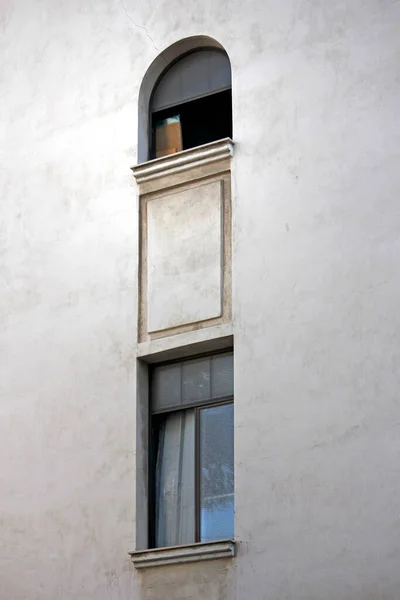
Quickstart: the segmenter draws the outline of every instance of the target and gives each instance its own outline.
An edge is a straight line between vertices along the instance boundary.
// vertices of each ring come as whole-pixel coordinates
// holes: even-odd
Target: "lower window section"
[[[203,542],[224,539],[233,539],[234,533],[234,475],[233,452],[233,403],[200,410],[200,541]]]
[[[234,537],[234,481],[233,438],[233,402],[206,407],[182,410],[166,414],[158,430],[155,491],[155,546],[160,547],[229,539]]]
[[[195,508],[194,504],[195,492],[195,475],[194,471],[195,455],[195,409],[169,414],[160,427],[156,471],[156,546],[160,547],[192,543],[195,536]]]

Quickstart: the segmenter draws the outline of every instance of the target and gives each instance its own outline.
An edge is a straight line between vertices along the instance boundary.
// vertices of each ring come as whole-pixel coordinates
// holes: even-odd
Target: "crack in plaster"
[[[146,26],[140,24],[134,21],[132,17],[129,14],[123,0],[120,0],[121,5],[128,19],[132,22],[134,26],[143,30],[146,34],[146,35],[151,42],[156,51],[159,52],[159,50],[156,45],[153,39],[150,35]]]

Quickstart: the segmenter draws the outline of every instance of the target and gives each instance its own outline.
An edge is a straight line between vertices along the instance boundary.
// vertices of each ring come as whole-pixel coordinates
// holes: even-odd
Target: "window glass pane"
[[[215,54],[212,61],[210,61],[210,87],[215,90],[225,88],[231,86],[231,70],[229,61],[226,60],[226,56],[221,53],[219,55]]]
[[[234,471],[233,448],[233,403],[210,408],[202,409],[200,413],[200,541],[208,541],[233,538],[234,532]]]
[[[215,52],[204,51],[202,52],[192,53],[180,61],[179,67],[181,72],[182,90],[182,98],[195,98],[200,96],[205,93],[209,93],[212,90],[210,86],[209,67],[210,55],[213,59],[215,55],[219,56],[219,53]]]
[[[212,398],[216,398],[220,397],[233,395],[233,353],[223,354],[212,357],[211,364],[211,392]]]
[[[153,378],[152,401],[152,410],[158,410],[172,406],[179,405],[181,402],[181,381],[180,364],[174,364],[170,365],[162,366],[155,369]]]
[[[225,88],[231,88],[231,68],[228,56],[224,53],[214,50],[205,50],[192,53],[183,57],[164,73],[155,89],[152,101],[152,112],[154,112],[207,95]]]
[[[190,543],[194,541],[194,419],[194,409],[169,414],[161,427],[160,433],[156,469],[156,546],[160,547]]]
[[[210,391],[210,357],[190,361],[182,362],[182,387],[183,403],[187,403],[209,399],[211,394]]]

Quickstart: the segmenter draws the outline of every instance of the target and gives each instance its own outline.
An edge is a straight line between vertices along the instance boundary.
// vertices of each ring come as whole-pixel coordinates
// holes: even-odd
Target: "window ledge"
[[[202,561],[215,559],[228,558],[235,556],[235,542],[231,540],[224,540],[213,542],[197,543],[188,545],[176,546],[134,551],[129,553],[132,561],[136,568],[145,568]]]
[[[201,166],[233,156],[233,142],[229,137],[213,142],[187,150],[182,151],[175,154],[151,160],[131,168],[138,184],[142,183],[170,174],[179,173],[191,168]]]

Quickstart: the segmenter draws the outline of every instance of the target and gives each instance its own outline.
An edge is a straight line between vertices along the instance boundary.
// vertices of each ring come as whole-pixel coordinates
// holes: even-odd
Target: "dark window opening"
[[[228,137],[232,137],[232,98],[230,89],[201,98],[193,100],[152,113],[152,159],[192,148],[214,141]]]
[[[151,424],[150,428],[151,446],[149,479],[150,513],[149,530],[152,547],[161,547],[227,539],[232,539],[234,534],[234,501],[233,354],[226,352],[219,354],[200,357],[155,367],[151,375]]]

